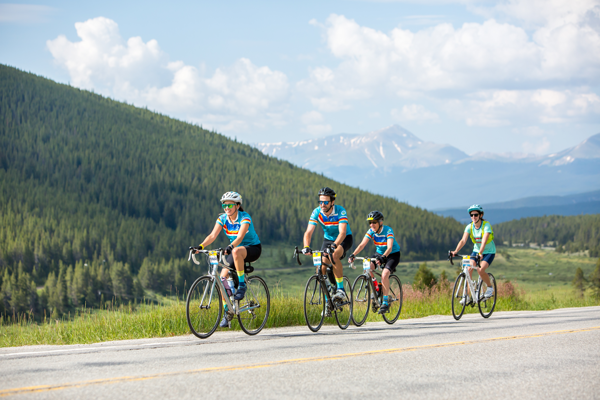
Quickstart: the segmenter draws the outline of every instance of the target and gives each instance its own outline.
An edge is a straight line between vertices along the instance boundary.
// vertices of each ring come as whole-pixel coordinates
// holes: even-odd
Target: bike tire
[[[239,311],[247,307],[252,307],[258,305],[259,307],[246,311],[242,311],[237,315],[240,326],[245,333],[249,335],[255,335],[263,329],[267,321],[270,310],[270,295],[268,287],[265,281],[260,276],[253,276],[248,278],[246,282],[247,290],[244,299],[239,301]]]
[[[371,300],[371,289],[370,280],[364,275],[359,275],[355,280],[352,286],[354,300],[353,304],[352,321],[355,326],[361,326],[367,321]]]
[[[403,301],[403,296],[402,285],[400,279],[395,275],[390,275],[389,280],[390,291],[388,296],[389,312],[382,314],[384,321],[389,324],[394,324],[398,319],[401,312]]]
[[[452,312],[454,319],[458,321],[462,316],[465,310],[466,304],[460,304],[460,300],[467,294],[464,293],[465,287],[465,279],[466,277],[464,273],[460,273],[455,282],[453,287],[452,294]]]
[[[323,324],[325,316],[325,289],[319,280],[317,275],[314,275],[309,278],[305,287],[303,303],[305,322],[306,320],[307,325],[312,332],[317,332]]]
[[[344,289],[346,293],[346,301],[341,303],[334,306],[334,312],[337,323],[340,329],[345,330],[349,326],[352,321],[353,309],[353,296],[352,287],[349,280],[346,276],[343,276],[343,283]]]
[[[483,318],[489,318],[492,314],[495,308],[496,303],[497,299],[497,290],[496,281],[494,277],[491,273],[488,273],[493,286],[494,292],[491,298],[485,299],[482,297],[487,289],[487,285],[482,280],[478,286],[478,292],[481,298],[478,304],[479,311]]]
[[[214,333],[217,328],[222,315],[223,307],[221,292],[220,288],[214,280],[215,278],[211,276],[202,276],[193,283],[188,293],[186,301],[186,316],[189,328],[196,337],[203,339],[207,338]]]

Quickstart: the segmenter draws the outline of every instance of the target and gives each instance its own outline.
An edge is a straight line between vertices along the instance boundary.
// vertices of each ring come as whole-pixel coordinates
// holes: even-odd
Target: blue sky
[[[600,132],[600,0],[511,0],[496,2],[471,0],[453,1],[276,1],[182,2],[79,2],[69,1],[0,3],[0,62],[63,82],[199,124],[248,143],[301,140],[339,133],[365,133],[397,123],[423,139],[453,145],[466,152],[522,152],[544,154],[562,150]]]

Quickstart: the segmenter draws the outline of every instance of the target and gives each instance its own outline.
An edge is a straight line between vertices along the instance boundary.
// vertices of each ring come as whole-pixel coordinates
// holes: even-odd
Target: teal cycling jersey
[[[494,242],[492,238],[493,232],[490,222],[483,221],[479,229],[476,229],[473,223],[468,224],[465,228],[464,232],[468,233],[473,236],[474,246],[473,252],[480,252],[481,244],[484,232],[490,233],[490,236],[482,254],[496,254],[496,247]]]
[[[392,249],[390,254],[395,253],[400,251],[400,247],[395,239],[393,231],[389,226],[384,225],[380,233],[376,233],[371,227],[366,233],[365,237],[373,241],[376,248],[377,253],[384,254],[388,247],[387,242],[389,238],[393,239]]]
[[[252,220],[249,214],[242,211],[238,211],[237,217],[236,221],[232,222],[229,220],[226,214],[221,214],[216,222],[223,227],[223,231],[232,243],[237,237],[242,224],[248,224],[249,228],[239,246],[248,246],[260,244],[260,241],[255,231]]]
[[[312,213],[309,221],[309,225],[317,225],[317,223],[321,224],[324,234],[325,239],[335,241],[339,235],[339,224],[346,224],[346,235],[351,235],[352,233],[348,221],[347,212],[342,206],[334,205],[334,208],[329,216],[323,214],[320,207],[315,208]]]

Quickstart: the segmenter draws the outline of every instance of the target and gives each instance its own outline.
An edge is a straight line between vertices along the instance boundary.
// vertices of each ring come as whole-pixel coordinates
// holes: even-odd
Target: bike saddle
[[[245,262],[244,267],[245,274],[246,273],[250,273],[254,271],[254,267],[252,266],[250,262]]]

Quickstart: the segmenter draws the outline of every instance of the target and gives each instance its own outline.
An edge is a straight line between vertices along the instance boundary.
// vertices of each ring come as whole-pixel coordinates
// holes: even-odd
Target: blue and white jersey
[[[393,230],[388,226],[384,225],[380,233],[376,233],[373,229],[369,229],[366,234],[365,237],[373,241],[376,248],[377,253],[384,254],[388,247],[387,240],[391,238],[393,241],[392,249],[390,254],[395,253],[400,251],[400,247],[396,241],[394,235]]]
[[[260,244],[260,241],[255,231],[250,215],[243,211],[238,211],[237,218],[233,223],[229,220],[226,214],[221,214],[216,222],[223,227],[223,230],[229,239],[231,244],[237,237],[242,224],[248,224],[249,228],[242,241],[239,246],[248,246]]]
[[[348,222],[347,211],[341,206],[335,204],[332,213],[328,216],[322,213],[320,207],[315,208],[312,213],[309,220],[309,225],[317,225],[317,223],[321,224],[324,234],[325,239],[335,241],[339,235],[339,224],[346,224],[346,235],[351,235],[352,233]]]

